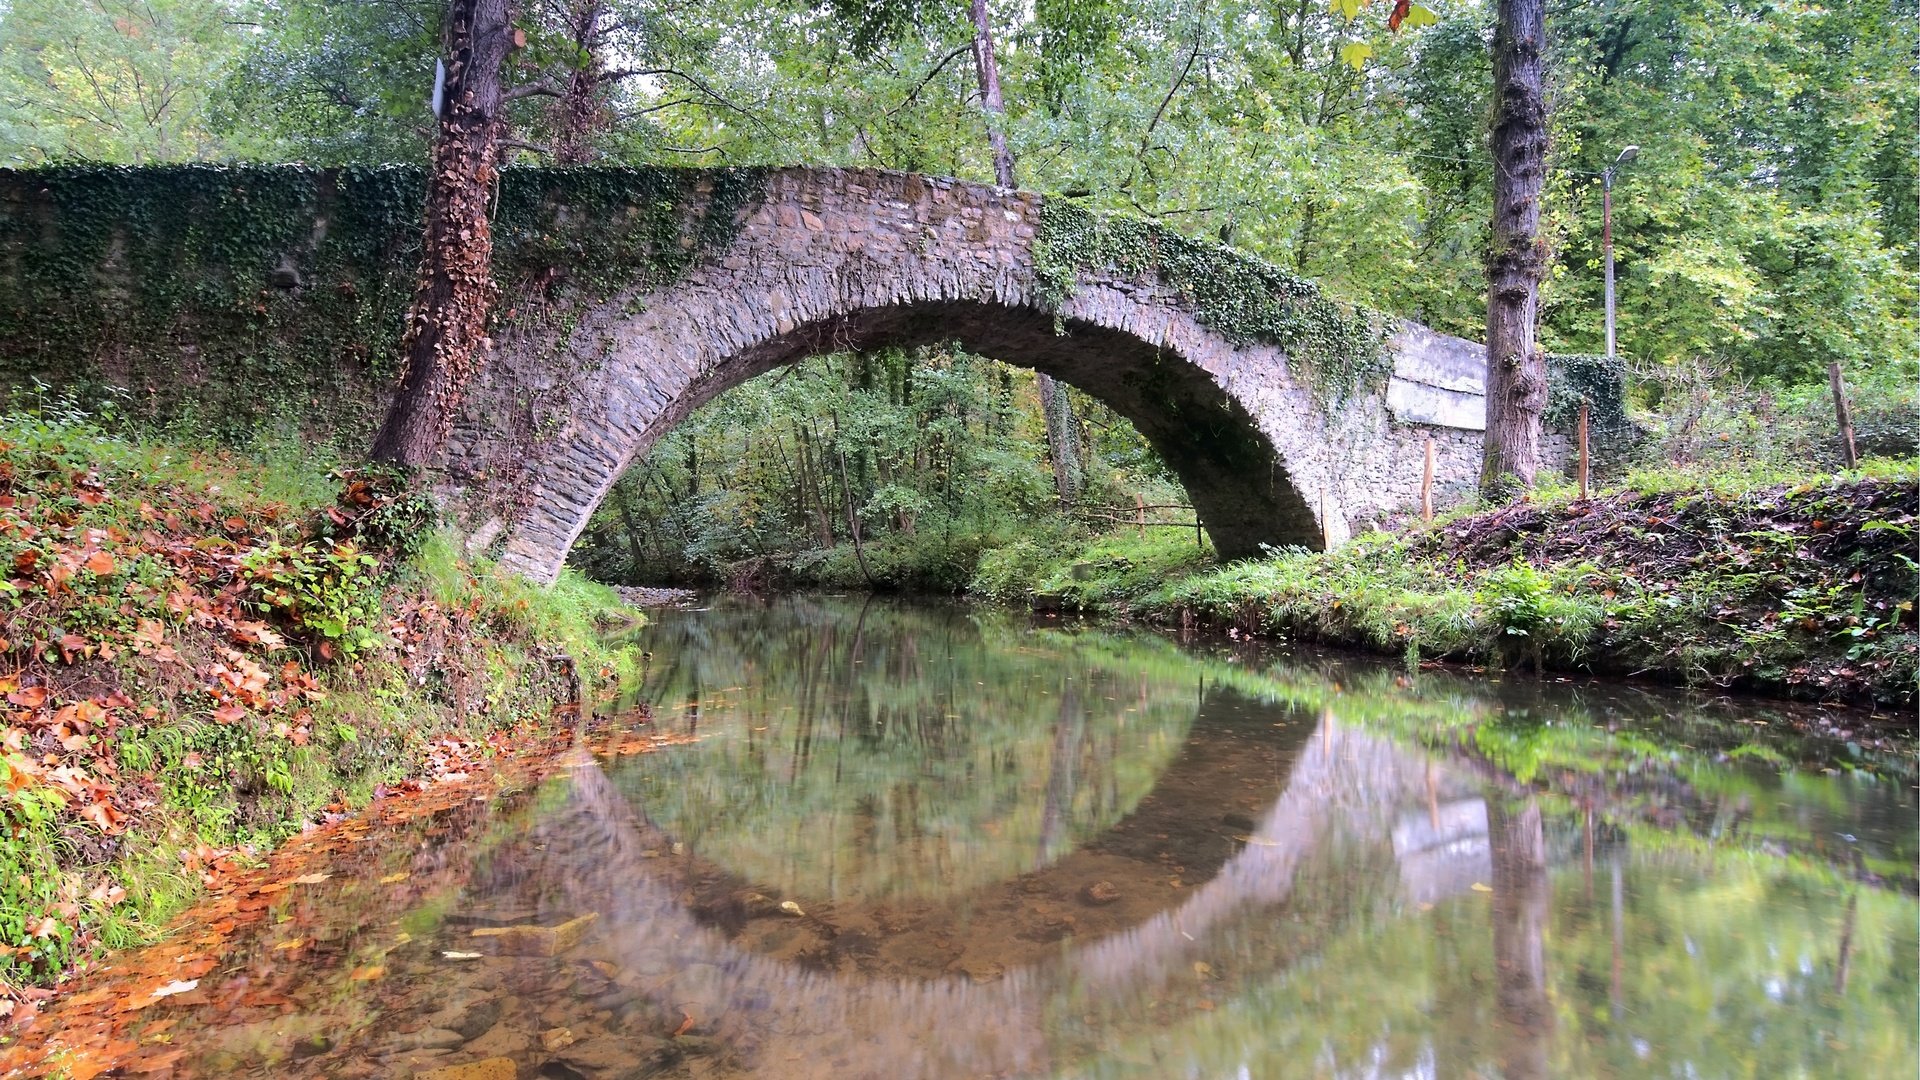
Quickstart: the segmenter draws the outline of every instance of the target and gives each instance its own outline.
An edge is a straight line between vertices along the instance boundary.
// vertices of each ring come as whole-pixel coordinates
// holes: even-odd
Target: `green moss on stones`
[[[1343,304],[1324,295],[1316,284],[1223,245],[1184,236],[1146,220],[1122,215],[1097,214],[1057,198],[1043,202],[1034,252],[1041,301],[1056,312],[1074,292],[1083,273],[1100,273],[1122,278],[1151,279],[1177,290],[1201,323],[1237,341],[1274,345],[1284,351],[1295,369],[1324,400],[1337,403],[1359,393],[1383,391],[1393,363],[1385,348],[1386,319],[1376,312]]]

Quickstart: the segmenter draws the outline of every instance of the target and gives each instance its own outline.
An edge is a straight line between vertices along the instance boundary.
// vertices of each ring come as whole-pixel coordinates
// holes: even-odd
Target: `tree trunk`
[[[992,153],[996,183],[1003,188],[1017,187],[1013,159],[1004,131],[1004,106],[992,33],[985,0],[971,0],[970,13],[975,30],[974,51],[978,81],[986,116],[988,138]],[[1038,372],[1036,376],[1041,403],[1049,454],[1059,499],[1063,506],[1071,505],[1077,492],[1078,480],[1072,436],[1074,426],[1069,398],[1060,392],[1049,375]]]
[[[489,344],[485,332],[497,291],[491,273],[491,239],[487,205],[496,174],[499,140],[503,126],[503,65],[513,43],[509,0],[450,0],[448,19],[450,50],[440,122],[431,154],[422,263],[401,346],[405,372],[370,454],[373,459],[415,468],[430,465],[441,453],[464,388]]]
[[[1495,97],[1491,141],[1494,164],[1494,206],[1488,268],[1486,423],[1481,491],[1498,498],[1532,486],[1538,463],[1541,420],[1547,397],[1545,363],[1534,337],[1538,318],[1538,291],[1546,260],[1544,242],[1539,234],[1545,154],[1548,140],[1543,61],[1545,47],[1544,0],[1496,0],[1497,23],[1492,47]]]
[[[1005,111],[999,78],[994,44],[985,0],[971,0],[970,13],[975,30],[974,51],[979,86],[985,110],[989,142],[992,152],[996,183],[1003,188],[1016,187],[1013,159],[1003,129]]]
[[[562,93],[553,106],[554,133],[552,150],[555,164],[573,165],[591,162],[599,155],[592,139],[605,126],[606,114],[601,92],[605,64],[599,52],[600,22],[606,4],[601,0],[574,0],[566,14],[568,32],[583,62],[570,72]]]
[[[1066,394],[1049,376],[1037,373],[1036,378],[1049,452],[1059,500],[1062,506],[1071,506],[1077,494],[1079,457],[1075,449],[1075,424],[1070,402]]]

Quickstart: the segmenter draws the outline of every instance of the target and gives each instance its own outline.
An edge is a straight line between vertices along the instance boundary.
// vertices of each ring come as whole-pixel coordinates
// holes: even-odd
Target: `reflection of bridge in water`
[[[1189,889],[1167,891],[1180,900],[1118,932],[1074,938],[990,981],[955,974],[919,979],[830,972],[755,952],[690,907],[684,861],[662,856],[674,842],[632,807],[597,763],[583,754],[573,771],[570,804],[539,829],[547,841],[540,873],[577,909],[601,912],[599,951],[633,970],[675,973],[641,990],[662,1007],[682,1010],[751,1057],[761,1040],[777,1040],[782,1060],[760,1062],[781,1076],[970,1076],[1045,1071],[1057,1066],[1060,1002],[1071,1002],[1074,1015],[1101,1010],[1106,997],[1184,1003],[1216,935],[1279,918],[1312,855],[1323,848],[1365,845],[1400,867],[1397,887],[1409,900],[1432,901],[1486,877],[1485,806],[1469,794],[1478,785],[1460,782],[1408,750],[1343,725],[1329,715],[1297,746],[1282,789],[1208,880]],[[1147,801],[1114,831],[1153,825],[1156,809]]]

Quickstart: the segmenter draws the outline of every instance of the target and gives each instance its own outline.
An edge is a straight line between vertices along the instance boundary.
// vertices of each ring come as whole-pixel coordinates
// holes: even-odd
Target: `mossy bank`
[[[1326,554],[1293,550],[1217,568],[1192,541],[1118,533],[1088,544],[1011,546],[986,555],[973,581],[973,593],[991,599],[1361,648],[1406,658],[1627,676],[1906,711],[1913,709],[1920,640],[1915,621],[1917,520],[1920,492],[1913,461],[1882,461],[1847,473],[1795,478],[1661,471],[1630,474],[1622,487],[1581,501],[1562,489],[1498,508],[1470,510],[1401,534],[1373,533]]]
[[[331,472],[303,451],[265,461],[112,435],[84,415],[56,407],[0,417],[0,690],[0,980],[15,988],[50,981],[97,951],[150,940],[221,865],[245,865],[322,815],[349,811],[387,787],[429,776],[450,759],[482,757],[499,738],[545,729],[574,694],[573,669],[591,685],[621,675],[631,657],[602,643],[603,630],[638,617],[607,589],[571,576],[545,590],[460,559],[424,504],[379,473]]]

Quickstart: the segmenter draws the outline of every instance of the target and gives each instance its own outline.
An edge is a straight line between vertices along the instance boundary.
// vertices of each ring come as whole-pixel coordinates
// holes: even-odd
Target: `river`
[[[228,989],[147,1008],[129,1038],[184,1051],[165,1058],[174,1076],[559,1078],[1388,1077],[1881,1077],[1911,1074],[1916,1055],[1916,778],[1912,759],[1794,735],[1781,707],[1610,684],[1420,671],[1230,642],[1184,647],[1152,634],[1054,628],[1001,612],[861,598],[794,597],[657,613],[639,641],[651,654],[646,679],[604,732],[545,782],[361,839],[328,879],[288,893],[201,981]],[[627,734],[677,736],[658,753],[624,753]]]

